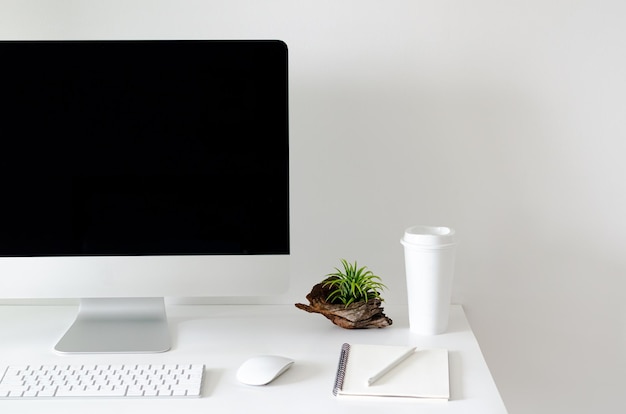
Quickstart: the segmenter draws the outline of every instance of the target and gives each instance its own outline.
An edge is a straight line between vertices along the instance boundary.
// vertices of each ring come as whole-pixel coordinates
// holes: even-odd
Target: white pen
[[[376,374],[368,379],[368,386],[370,386],[393,369],[399,365],[410,356],[413,354],[417,347],[413,347],[408,350]]]

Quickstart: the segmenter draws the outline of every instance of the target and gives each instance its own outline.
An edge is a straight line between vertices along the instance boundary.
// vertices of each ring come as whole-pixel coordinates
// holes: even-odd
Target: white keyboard
[[[176,397],[200,397],[204,368],[202,364],[178,365],[128,365],[42,365],[8,366],[0,380],[0,399],[35,399],[67,397],[97,398],[124,397],[136,398],[147,397],[151,398]]]

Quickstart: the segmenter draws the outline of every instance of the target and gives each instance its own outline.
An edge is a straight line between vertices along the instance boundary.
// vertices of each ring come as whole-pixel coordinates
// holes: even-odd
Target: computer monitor
[[[288,284],[290,243],[289,229],[288,64],[286,45],[280,41],[169,41],[0,41],[0,178],[0,298],[82,298],[76,322],[55,347],[59,352],[154,352],[167,350],[171,347],[163,297],[245,296],[284,292]]]

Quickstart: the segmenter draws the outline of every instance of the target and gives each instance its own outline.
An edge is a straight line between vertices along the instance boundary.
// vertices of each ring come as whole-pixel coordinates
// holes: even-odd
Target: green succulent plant
[[[380,295],[382,290],[386,288],[381,279],[365,266],[359,268],[356,261],[352,264],[341,258],[343,270],[335,268],[336,272],[328,274],[322,286],[330,290],[326,300],[331,303],[343,303],[346,307],[353,303],[364,301],[374,298],[382,299]]]

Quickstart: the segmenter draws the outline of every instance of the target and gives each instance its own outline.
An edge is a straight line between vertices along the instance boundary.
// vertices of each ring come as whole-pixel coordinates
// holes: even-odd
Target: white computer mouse
[[[237,372],[237,379],[241,382],[248,385],[266,385],[278,377],[293,365],[294,361],[290,358],[274,355],[259,355],[247,359],[239,368]]]

